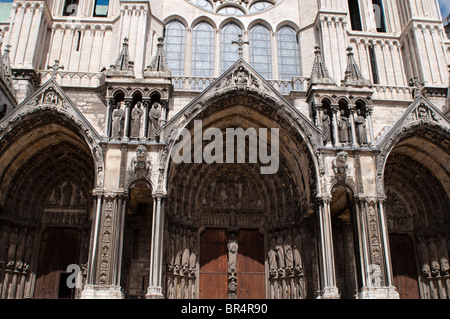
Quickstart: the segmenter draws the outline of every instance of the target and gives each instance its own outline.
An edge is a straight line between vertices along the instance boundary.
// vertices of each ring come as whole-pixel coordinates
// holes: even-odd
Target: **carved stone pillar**
[[[348,106],[350,113],[349,119],[351,127],[351,137],[352,141],[351,143],[353,147],[357,147],[358,145],[357,137],[356,137],[355,118],[356,109],[355,111],[355,105],[351,104],[348,105]]]
[[[237,299],[237,266],[238,250],[238,246],[237,237],[238,229],[234,227],[230,227],[228,230],[228,241],[227,245],[228,253],[228,299]]]
[[[143,118],[144,116],[143,129],[144,127],[143,132],[144,132],[143,136],[143,140],[147,140],[148,138],[147,134],[148,134],[149,116],[150,99],[151,98],[143,98],[143,104],[142,102],[144,109],[144,113]]]
[[[153,299],[164,298],[162,290],[162,278],[163,256],[164,219],[164,194],[160,193],[156,193],[153,195],[154,201],[152,231],[151,251],[150,258],[150,264],[149,285],[146,296],[147,299]]]
[[[334,145],[335,147],[339,145],[339,141],[338,124],[338,119],[337,114],[339,111],[339,105],[337,104],[332,104],[331,107],[332,113],[333,133]]]
[[[321,298],[326,299],[333,299],[340,298],[336,284],[335,268],[331,222],[330,209],[330,199],[327,197],[319,198],[318,214],[319,224],[319,232],[320,236],[319,240],[320,244],[320,255],[321,281]]]
[[[167,123],[168,109],[169,105],[169,101],[167,100],[161,100],[160,102],[161,106],[161,110],[160,127],[162,127]],[[162,130],[160,135],[159,137],[159,141],[160,143],[165,141],[164,130]]]
[[[87,282],[82,294],[81,298],[103,298],[112,299],[123,298],[123,294],[120,286],[121,260],[122,253],[124,224],[126,209],[126,194],[123,192],[105,194],[102,192],[94,192],[96,198],[96,211],[93,224],[91,246],[88,264]]]
[[[367,120],[367,124],[369,128],[370,142],[370,144],[374,145],[375,144],[373,126],[372,121],[373,107],[368,107],[366,108]]]
[[[107,102],[107,106],[105,124],[105,135],[107,138],[111,138],[112,124],[112,106],[113,98],[111,97],[106,97]]]
[[[130,135],[130,131],[131,113],[131,105],[132,99],[130,98],[126,98],[125,101],[125,114],[124,133],[123,138],[125,141],[129,140]]]
[[[361,271],[362,287],[358,292],[357,298],[362,299],[373,299],[371,298],[395,299],[399,298],[397,291],[392,285],[392,274],[391,265],[387,235],[386,222],[384,214],[383,204],[378,200],[370,200],[366,198],[355,198],[356,215],[361,263]]]

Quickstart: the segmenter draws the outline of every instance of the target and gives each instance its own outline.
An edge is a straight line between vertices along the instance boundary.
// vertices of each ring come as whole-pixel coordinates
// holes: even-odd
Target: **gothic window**
[[[263,11],[273,6],[273,4],[267,1],[261,1],[257,2],[250,6],[249,13],[255,13]]]
[[[94,17],[106,17],[108,13],[109,0],[96,0],[94,6]]]
[[[348,0],[348,4],[350,17],[351,22],[352,30],[361,31],[362,31],[362,26],[360,13],[359,6],[359,0]]]
[[[279,78],[288,80],[293,79],[291,78],[300,74],[299,56],[299,52],[298,39],[296,33],[294,29],[288,26],[283,26],[278,32],[277,39],[278,37],[278,54],[279,74]]]
[[[258,24],[250,30],[250,62],[254,69],[262,76],[267,79],[272,79],[272,68],[271,45],[271,39],[270,32],[267,28],[260,24]]]
[[[192,76],[199,76],[212,77],[214,74],[214,31],[212,27],[207,22],[202,22],[195,26],[193,30],[192,62]]]
[[[242,34],[242,30],[234,23],[229,23],[222,29],[221,52],[221,69],[223,73],[233,64],[239,59],[238,46],[231,42],[238,40],[238,35]]]
[[[63,11],[63,16],[76,16],[77,14],[79,2],[79,0],[66,0],[64,4]]]
[[[236,7],[232,6],[227,6],[218,10],[217,13],[227,15],[237,16],[241,16],[245,14],[243,11]]]
[[[165,42],[166,60],[167,64],[173,75],[178,76],[184,75],[184,68],[185,46],[185,34],[186,36],[185,26],[180,22],[176,20],[173,20],[166,25],[165,34]]]
[[[376,26],[378,32],[386,32],[386,27],[384,11],[383,7],[382,0],[372,0],[375,18]]]
[[[191,0],[192,3],[201,8],[208,11],[213,11],[213,7],[212,7],[211,3],[206,0]]]

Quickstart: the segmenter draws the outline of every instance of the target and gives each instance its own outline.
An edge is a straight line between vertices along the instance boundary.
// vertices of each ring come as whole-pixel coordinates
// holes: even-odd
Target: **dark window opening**
[[[77,40],[76,51],[78,52],[80,51],[81,39],[81,31],[77,31]]]
[[[361,20],[358,0],[348,0],[348,4],[350,17],[351,22],[352,30],[358,31],[362,31],[362,25]]]
[[[63,16],[76,16],[77,14],[79,4],[79,0],[66,0],[64,4],[63,12]]]
[[[379,84],[379,78],[377,64],[374,46],[372,45],[373,46],[369,46],[369,52],[370,60],[372,71],[372,80],[373,84]]]
[[[376,26],[378,32],[386,32],[386,27],[384,11],[383,7],[382,0],[372,0],[374,10]]]
[[[109,0],[96,0],[95,2],[93,16],[96,17],[107,17],[108,13]]]

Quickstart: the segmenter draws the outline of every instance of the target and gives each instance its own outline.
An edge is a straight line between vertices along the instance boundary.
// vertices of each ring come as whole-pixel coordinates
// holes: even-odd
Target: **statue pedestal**
[[[164,296],[162,292],[162,287],[148,287],[146,297],[146,299],[164,299]]]
[[[86,285],[81,294],[80,300],[81,299],[124,299],[124,295],[121,290],[121,286],[102,286],[90,285]]]
[[[395,287],[362,287],[358,292],[356,296],[356,299],[399,299],[399,295]]]
[[[317,298],[320,299],[340,299],[340,295],[337,287],[325,287],[322,291],[321,295]]]

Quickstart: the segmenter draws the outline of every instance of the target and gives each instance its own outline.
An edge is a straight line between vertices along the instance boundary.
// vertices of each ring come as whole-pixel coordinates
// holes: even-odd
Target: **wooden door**
[[[239,231],[237,239],[238,243],[237,274],[237,299],[262,299],[266,298],[265,287],[264,247],[264,237],[260,234],[258,230],[247,230],[243,229]]]
[[[228,239],[225,229],[207,229],[201,234],[200,243],[200,258],[199,297],[202,299],[228,299],[228,290],[228,274],[227,245]]]
[[[407,235],[389,234],[391,257],[393,272],[393,277],[394,285],[398,290],[401,299],[420,299],[417,269],[415,259],[414,249],[412,240]]]
[[[68,266],[72,264],[79,264],[80,260],[81,239],[81,235],[80,231],[76,229],[60,228],[50,228],[42,234],[39,256],[34,298],[41,299],[70,298],[70,293],[65,285],[67,276],[65,273]]]

